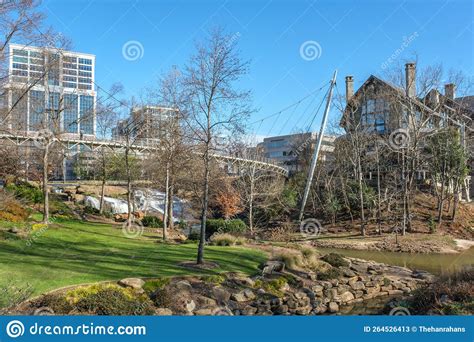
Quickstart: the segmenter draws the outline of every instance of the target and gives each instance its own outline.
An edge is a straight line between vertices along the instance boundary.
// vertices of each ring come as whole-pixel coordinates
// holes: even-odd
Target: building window
[[[364,129],[371,132],[376,132],[382,134],[386,132],[386,119],[389,114],[389,104],[385,100],[381,99],[369,99],[362,105],[361,114],[361,124]]]
[[[92,65],[92,61],[91,59],[79,58],[79,63],[82,64]]]
[[[29,108],[30,106],[29,115],[29,130],[38,130],[44,127],[44,123],[43,121],[44,117],[45,105],[45,93],[42,91],[31,90],[30,93],[30,103]]]
[[[286,146],[286,141],[284,140],[273,140],[268,143],[268,148],[280,148]]]
[[[94,97],[87,95],[80,95],[80,132],[86,134],[93,134],[94,112]]]
[[[64,127],[64,131],[68,133],[77,133],[78,129],[77,114],[78,102],[78,96],[74,94],[64,94],[64,112],[63,117]]]

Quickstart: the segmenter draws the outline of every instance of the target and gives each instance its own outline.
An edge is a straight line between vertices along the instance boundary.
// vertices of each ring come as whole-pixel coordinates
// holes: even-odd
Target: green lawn
[[[69,285],[108,280],[117,280],[127,277],[156,277],[191,274],[190,270],[179,267],[177,263],[188,260],[195,260],[197,244],[169,244],[157,243],[158,238],[146,232],[142,237],[134,239],[127,238],[122,234],[121,227],[104,224],[74,221],[64,221],[54,224],[28,246],[25,240],[0,240],[0,289],[7,284],[30,284],[34,289],[34,294]],[[259,251],[238,247],[222,247],[208,246],[205,253],[205,260],[216,262],[221,266],[211,272],[240,272],[251,274],[258,272],[258,265],[265,260],[265,255]],[[0,221],[0,229],[6,228]]]

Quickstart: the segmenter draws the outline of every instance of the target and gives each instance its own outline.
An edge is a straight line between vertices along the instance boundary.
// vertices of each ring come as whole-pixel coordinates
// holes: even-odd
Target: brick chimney
[[[447,83],[449,84],[445,84],[445,96],[450,99],[453,100],[455,99],[455,88],[456,88],[455,84],[451,83]]]
[[[405,64],[405,69],[406,89],[406,95],[410,97],[415,97],[416,95],[416,67],[415,63],[411,62]]]
[[[351,75],[349,75],[345,77],[346,93],[346,103],[348,103],[354,93],[353,84],[353,76]]]

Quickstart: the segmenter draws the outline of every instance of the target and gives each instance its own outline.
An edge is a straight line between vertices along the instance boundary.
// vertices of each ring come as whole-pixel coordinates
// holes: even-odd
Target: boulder
[[[216,306],[217,304],[216,300],[215,300],[211,298],[200,295],[199,295],[195,298],[198,305],[203,307],[212,306]]]
[[[142,288],[145,283],[146,282],[139,278],[126,278],[119,281],[118,282],[119,285],[123,287],[128,287],[139,290],[139,289],[143,289]]]
[[[255,281],[248,277],[240,276],[234,278],[234,281],[238,284],[249,287],[253,287],[255,285]]]
[[[231,295],[224,287],[220,286],[215,286],[212,290],[212,294],[213,298],[217,300],[220,303],[224,303],[229,301],[231,297]]]
[[[274,272],[280,272],[284,271],[285,267],[285,265],[283,262],[274,260],[268,260],[263,266],[263,274],[271,274]]]
[[[339,311],[339,305],[335,302],[330,302],[328,306],[329,312],[331,313],[335,313]]]
[[[403,291],[401,290],[396,289],[398,290],[389,290],[388,293],[390,295],[399,295],[403,294]]]
[[[179,281],[174,285],[176,289],[177,289],[181,291],[190,291],[192,290],[192,286],[191,285],[188,281],[184,280],[180,280],[182,281]]]
[[[168,316],[173,315],[172,311],[170,309],[166,308],[157,308],[155,311],[155,315],[160,316]]]
[[[255,295],[250,289],[246,289],[237,293],[232,294],[231,298],[236,301],[239,302],[244,302],[249,301],[255,299],[256,296]]]
[[[275,308],[273,312],[277,315],[281,315],[287,313],[288,311],[288,306],[284,304],[282,305],[280,305]]]
[[[354,299],[355,299],[355,297],[351,292],[347,291],[343,293],[339,296],[341,301],[341,302],[345,303],[350,301]]]
[[[248,305],[241,310],[240,309],[241,315],[249,316],[252,316],[256,314],[258,309],[255,307]]]
[[[196,304],[195,304],[194,300],[190,299],[192,300],[188,300],[185,305],[185,308],[188,313],[192,313],[195,309],[196,308]]]
[[[365,289],[365,286],[363,282],[361,281],[357,281],[355,282],[350,284],[353,290],[361,290]]]
[[[215,309],[215,307],[207,307],[199,309],[195,311],[194,310],[194,314],[198,316],[211,316],[213,313]]]

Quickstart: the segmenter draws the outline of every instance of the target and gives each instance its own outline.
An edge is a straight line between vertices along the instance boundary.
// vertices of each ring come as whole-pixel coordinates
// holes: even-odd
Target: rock
[[[322,314],[326,312],[327,310],[328,309],[326,305],[322,304],[319,305],[315,308],[314,308],[313,312],[316,314]]]
[[[239,302],[243,302],[247,301],[247,300],[243,292],[239,292],[239,293],[232,294],[231,298],[236,301]]]
[[[126,278],[119,281],[118,282],[119,285],[123,287],[129,287],[135,289],[142,289],[142,288],[145,283],[146,282],[139,278]]]
[[[188,281],[182,280],[180,281],[179,281],[173,286],[177,287],[175,288],[181,291],[190,291],[192,290],[192,286],[191,285]]]
[[[344,276],[350,278],[355,276],[356,275],[355,272],[354,272],[348,268],[344,267],[345,268],[340,268]]]
[[[14,234],[18,234],[19,232],[19,230],[15,227],[13,227],[9,229],[8,228],[8,232]]]
[[[248,300],[252,300],[256,298],[256,297],[252,290],[248,289],[245,289],[243,292],[245,296],[247,299]]]
[[[356,291],[354,292],[355,298],[361,298],[364,294],[365,293],[361,290]]]
[[[187,312],[192,313],[196,307],[196,305],[194,301],[194,300],[190,299],[192,300],[187,301],[185,305],[185,308]]]
[[[258,309],[255,307],[248,305],[241,310],[241,314],[247,316],[252,316],[256,314]]]
[[[403,291],[401,290],[396,289],[398,290],[389,290],[388,293],[390,295],[399,295],[403,294]]]
[[[234,277],[234,281],[239,284],[245,286],[249,287],[253,287],[255,284],[254,280],[248,277],[244,277],[240,276],[235,278]]]
[[[215,309],[216,308],[210,307],[206,307],[208,308],[202,308],[198,310],[195,311],[194,314],[200,316],[208,316],[212,315]]]
[[[348,279],[348,284],[351,285],[358,281],[359,280],[358,276],[354,276],[349,278]]]
[[[298,306],[297,302],[295,300],[291,299],[289,299],[286,303],[289,309],[296,309]]]
[[[166,308],[157,308],[155,311],[155,315],[160,316],[168,316],[173,315],[172,311],[170,309]]]
[[[224,303],[229,301],[231,297],[231,295],[224,287],[220,286],[215,286],[212,290],[212,294],[213,298],[217,300],[220,303]]]
[[[298,315],[307,315],[312,311],[312,307],[308,305],[309,306],[301,307],[295,310],[295,313]]]
[[[335,313],[339,311],[339,305],[335,302],[330,302],[328,308],[329,308],[329,312],[331,313]]]
[[[324,289],[329,289],[333,287],[331,283],[328,281],[322,281],[321,280],[320,285],[322,285]]]
[[[224,307],[219,307],[215,308],[212,314],[216,316],[232,316],[234,315],[230,308]]]
[[[361,281],[357,281],[355,282],[351,284],[350,284],[353,290],[361,290],[365,289],[365,286],[363,282]]]
[[[347,291],[343,293],[339,296],[341,301],[341,302],[345,303],[350,301],[354,299],[355,299],[355,297],[351,292]]]
[[[217,304],[216,300],[203,296],[200,295],[196,296],[196,301],[199,306],[216,306]]]
[[[244,302],[252,300],[256,298],[255,294],[250,289],[246,289],[242,291],[234,294],[232,294],[231,298],[236,301],[239,302]]]
[[[283,304],[284,305],[280,305],[275,308],[273,312],[277,315],[281,315],[287,313],[288,311],[288,306]]]
[[[368,287],[362,290],[366,293],[369,294],[371,294],[376,293],[380,291],[380,289],[381,289],[379,285],[375,286],[377,287]]]
[[[268,260],[263,266],[263,274],[271,274],[274,272],[280,272],[284,271],[285,267],[285,265],[283,262],[274,260]]]
[[[412,291],[411,290],[409,287],[402,287],[401,289],[404,293],[408,293]]]
[[[361,263],[363,264],[353,263],[352,263],[350,267],[351,270],[355,271],[355,272],[360,274],[362,273],[366,273],[367,271],[367,264]]]
[[[320,285],[316,285],[312,287],[312,291],[316,293],[321,292],[322,292],[324,288],[322,288],[324,287]]]
[[[303,292],[299,291],[300,292],[297,292],[294,294],[297,299],[307,298],[307,294]]]
[[[338,293],[339,295],[347,291],[351,291],[351,286],[347,285],[341,285],[336,289],[338,289]]]

